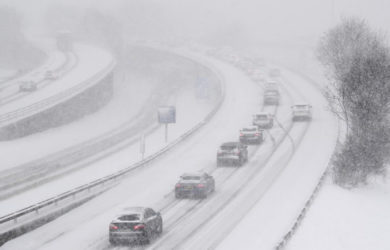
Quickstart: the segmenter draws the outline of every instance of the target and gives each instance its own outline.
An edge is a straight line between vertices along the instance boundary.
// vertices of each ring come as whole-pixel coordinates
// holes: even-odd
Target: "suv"
[[[176,183],[175,188],[175,197],[179,199],[185,196],[190,196],[202,198],[206,198],[208,194],[215,190],[215,182],[214,178],[206,173],[187,173],[180,176],[180,180]]]
[[[280,97],[279,92],[278,90],[266,90],[264,94],[264,105],[278,105]]]
[[[217,153],[217,166],[221,166],[224,164],[228,163],[236,165],[241,166],[246,162],[248,161],[248,153],[247,146],[239,142],[226,142],[228,143],[223,143],[220,147]]]
[[[19,91],[22,92],[29,92],[36,91],[37,89],[37,82],[31,81],[33,80],[29,80],[27,81],[21,81],[19,85]]]
[[[151,237],[153,233],[161,234],[163,230],[163,223],[162,218],[159,212],[155,212],[152,208],[136,207],[132,207],[130,208],[126,208],[123,213],[119,215],[110,223],[109,228],[109,243],[114,244],[119,243],[125,241],[136,241],[149,243]]]
[[[268,129],[273,127],[273,123],[274,123],[272,114],[267,113],[264,112],[260,113],[253,115],[253,120],[252,122],[254,126],[258,126],[260,128]]]
[[[239,139],[241,143],[243,143],[247,144],[252,143],[259,144],[264,141],[264,137],[262,129],[261,131],[257,126],[249,126],[251,127],[246,127],[240,130],[240,134]]]
[[[311,110],[312,106],[309,104],[298,104],[291,106],[292,110],[292,119],[293,121],[300,120],[311,120],[312,118],[312,114]]]

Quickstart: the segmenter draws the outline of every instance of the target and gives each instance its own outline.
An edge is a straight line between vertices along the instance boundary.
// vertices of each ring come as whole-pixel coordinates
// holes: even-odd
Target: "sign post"
[[[165,143],[169,142],[168,141],[168,124],[172,123],[176,123],[176,110],[175,106],[163,106],[158,108],[158,122],[165,125]]]

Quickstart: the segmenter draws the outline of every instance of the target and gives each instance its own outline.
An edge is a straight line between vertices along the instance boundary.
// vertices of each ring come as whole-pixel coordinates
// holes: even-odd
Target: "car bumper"
[[[240,142],[249,143],[253,143],[261,141],[263,139],[260,137],[240,137]]]
[[[145,238],[145,236],[144,232],[110,232],[109,235],[110,240],[119,242],[122,241],[136,241]]]
[[[177,195],[182,196],[196,196],[204,193],[205,191],[205,189],[194,188],[192,189],[176,189],[175,192]]]

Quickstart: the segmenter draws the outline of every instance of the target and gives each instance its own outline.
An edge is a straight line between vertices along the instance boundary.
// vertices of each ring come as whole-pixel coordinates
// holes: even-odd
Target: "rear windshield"
[[[222,145],[221,148],[223,150],[233,150],[238,147],[234,145]]]
[[[185,180],[199,180],[202,178],[199,176],[183,176],[182,179]]]
[[[256,128],[243,128],[242,131],[247,132],[251,132],[256,131]]]
[[[266,91],[265,95],[276,95],[279,93],[276,91]]]
[[[307,109],[310,107],[307,105],[295,105],[294,108],[299,109]]]
[[[126,215],[123,215],[118,218],[119,220],[124,221],[136,221],[140,220],[140,216],[141,218],[140,214],[130,214]]]
[[[266,115],[256,115],[256,119],[259,119],[263,120],[268,119],[268,116]]]

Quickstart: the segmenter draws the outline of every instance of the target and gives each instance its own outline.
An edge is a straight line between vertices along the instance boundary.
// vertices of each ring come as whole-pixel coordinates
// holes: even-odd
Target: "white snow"
[[[24,249],[76,249],[101,248],[108,244],[107,239],[107,227],[110,220],[122,207],[136,205],[154,206],[156,202],[171,193],[173,186],[177,179],[182,173],[207,168],[215,168],[215,156],[217,148],[221,142],[237,139],[239,129],[244,126],[250,124],[251,114],[260,108],[259,88],[252,83],[249,79],[236,69],[218,62],[214,62],[225,75],[226,85],[226,99],[221,109],[212,120],[193,137],[187,140],[179,147],[171,152],[166,156],[141,171],[136,171],[117,186],[93,200],[50,223],[30,233],[20,237],[4,245],[4,249],[13,249],[17,248]],[[134,160],[134,155],[132,158],[125,150],[114,159],[108,160],[106,164],[113,168],[120,167],[122,163],[129,164],[129,160]],[[163,133],[158,133],[153,141],[157,142],[163,140]],[[196,111],[195,106],[191,112]],[[176,126],[181,126],[179,122]],[[152,145],[152,140],[148,140]]]
[[[390,178],[377,179],[367,186],[350,190],[341,188],[335,185],[328,179],[308,213],[300,228],[292,239],[287,248],[290,250],[302,250],[311,249],[326,250],[330,249],[335,250],[343,250],[347,249],[362,250],[370,249],[381,250],[386,250],[390,249],[390,240],[389,236],[390,232]]]
[[[309,130],[282,174],[267,192],[261,200],[255,205],[250,213],[239,223],[228,237],[221,244],[218,249],[272,249],[289,229],[307,200],[325,169],[333,152],[337,136],[337,125],[332,114],[327,111],[326,106],[326,101],[319,91],[305,80],[283,68],[282,73],[285,78],[289,80],[285,85],[290,85],[293,89],[298,89],[313,106],[313,120],[310,125]]]

